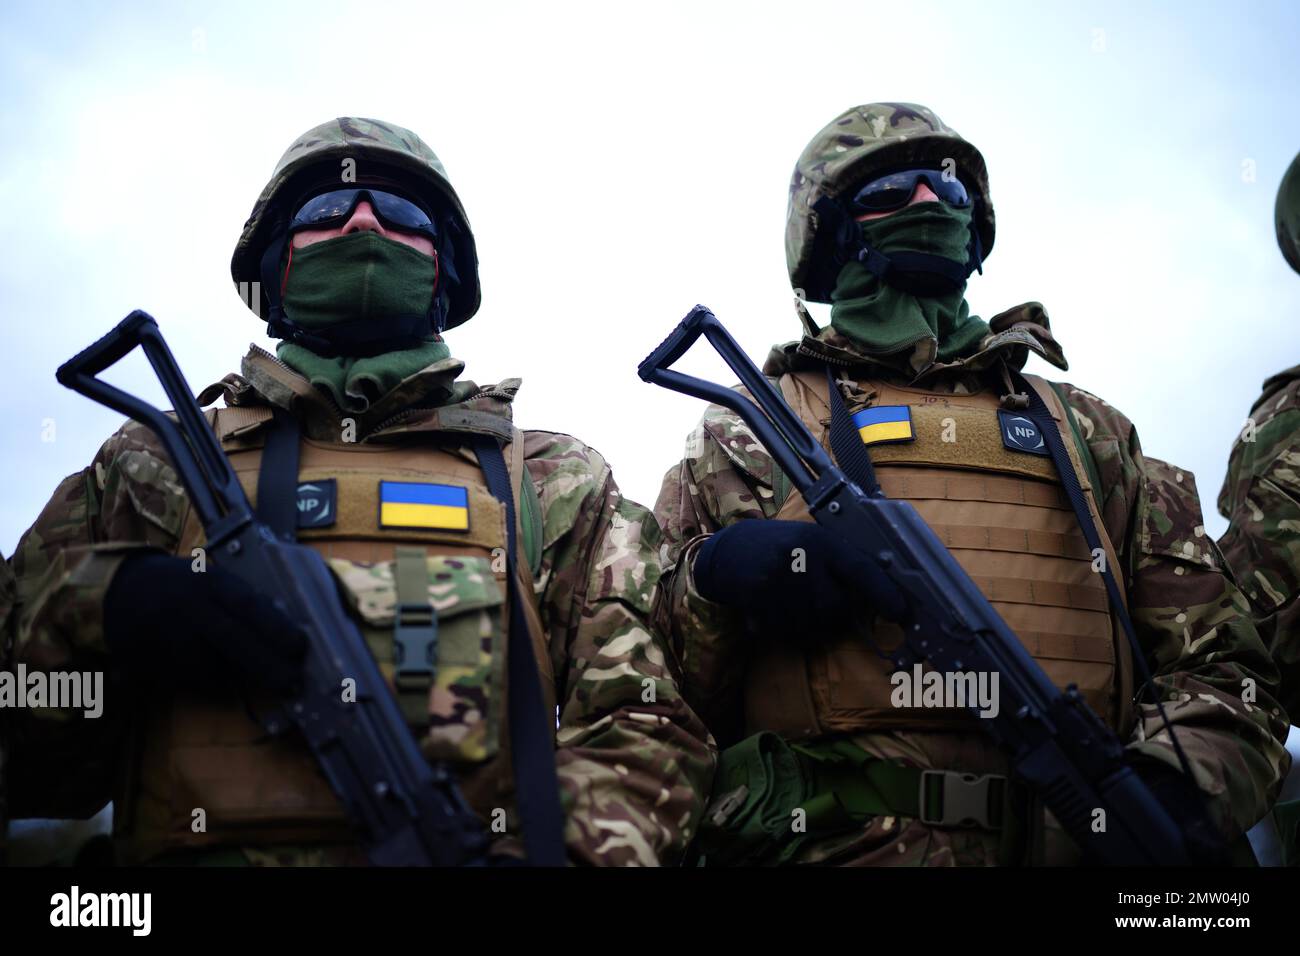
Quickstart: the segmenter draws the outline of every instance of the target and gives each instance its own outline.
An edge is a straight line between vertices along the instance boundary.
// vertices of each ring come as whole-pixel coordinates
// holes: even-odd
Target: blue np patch
[[[999,408],[998,414],[1003,444],[1008,450],[1047,457],[1051,456],[1039,427],[1029,417]]]
[[[297,528],[317,528],[333,526],[336,522],[337,504],[336,479],[325,479],[314,482],[299,484],[297,488]]]

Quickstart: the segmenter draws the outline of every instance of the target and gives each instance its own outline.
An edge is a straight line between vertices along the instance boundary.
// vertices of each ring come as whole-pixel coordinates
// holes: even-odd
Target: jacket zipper
[[[823,355],[806,347],[802,342],[796,349],[797,353],[813,359],[846,368],[851,367],[854,363],[851,361],[827,355]]]

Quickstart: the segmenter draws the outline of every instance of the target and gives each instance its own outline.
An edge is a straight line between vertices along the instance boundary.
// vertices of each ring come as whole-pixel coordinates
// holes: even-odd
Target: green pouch
[[[799,757],[780,736],[771,732],[759,732],[722,751],[714,785],[714,796],[707,809],[694,845],[699,865],[722,866],[779,864],[788,861],[808,837],[808,833],[795,831],[796,810],[805,807],[809,797],[809,782]]]

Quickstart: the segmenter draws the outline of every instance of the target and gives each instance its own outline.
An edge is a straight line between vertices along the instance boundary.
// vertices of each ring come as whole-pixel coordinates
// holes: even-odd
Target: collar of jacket
[[[1263,384],[1261,396],[1257,399],[1252,408],[1252,412],[1294,381],[1300,381],[1300,364],[1269,377]]]
[[[241,362],[241,373],[228,375],[204,389],[197,398],[204,407],[221,395],[228,406],[274,405],[290,411],[302,424],[306,438],[337,442],[348,418],[355,422],[355,441],[384,441],[409,432],[443,432],[490,433],[507,440],[513,435],[512,403],[522,380],[513,378],[482,388],[471,381],[456,381],[465,363],[450,356],[408,377],[363,413],[345,414],[329,395],[255,343]]]
[[[976,351],[966,357],[946,363],[936,361],[936,343],[928,338],[891,356],[868,356],[859,351],[852,341],[831,327],[819,328],[801,301],[796,306],[805,332],[803,340],[773,347],[764,365],[765,374],[778,375],[825,363],[844,368],[867,367],[876,375],[883,374],[911,385],[926,386],[951,377],[964,377],[962,373],[979,373],[1003,360],[1013,369],[1022,369],[1031,350],[1059,369],[1068,370],[1063,350],[1050,331],[1050,322],[1045,309],[1039,302],[1027,302],[1001,312],[989,321],[991,333],[984,337]]]

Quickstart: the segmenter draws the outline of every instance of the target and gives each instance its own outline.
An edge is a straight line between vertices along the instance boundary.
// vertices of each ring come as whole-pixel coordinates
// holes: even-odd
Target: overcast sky
[[[83,467],[121,418],[56,385],[54,369],[137,306],[157,316],[194,390],[235,369],[250,340],[266,344],[261,325],[242,305],[229,279],[229,257],[244,220],[283,149],[302,131],[339,114],[378,117],[415,129],[441,155],[467,208],[481,255],[483,310],[448,340],[476,382],[523,376],[516,417],[522,426],[571,432],[606,454],[627,494],[651,505],[702,405],[640,383],[635,366],[696,301],[710,305],[756,359],[797,333],[781,246],[789,172],[807,139],[847,106],[878,99],[925,103],[987,156],[998,225],[996,248],[968,289],[973,311],[987,318],[1023,300],[1042,300],[1072,365],[1061,377],[1102,396],[1136,421],[1146,451],[1194,470],[1212,534],[1224,529],[1213,508],[1231,442],[1266,376],[1300,361],[1300,282],[1277,253],[1271,218],[1278,178],[1300,146],[1296,3],[1103,3],[655,3],[633,12],[618,4],[393,3],[99,4],[7,3],[0,15],[0,200],[6,213],[0,243],[0,358],[2,362],[0,548],[7,556],[63,476]],[[115,380],[158,402],[162,397],[139,357]],[[683,366],[732,380],[704,355]]]

